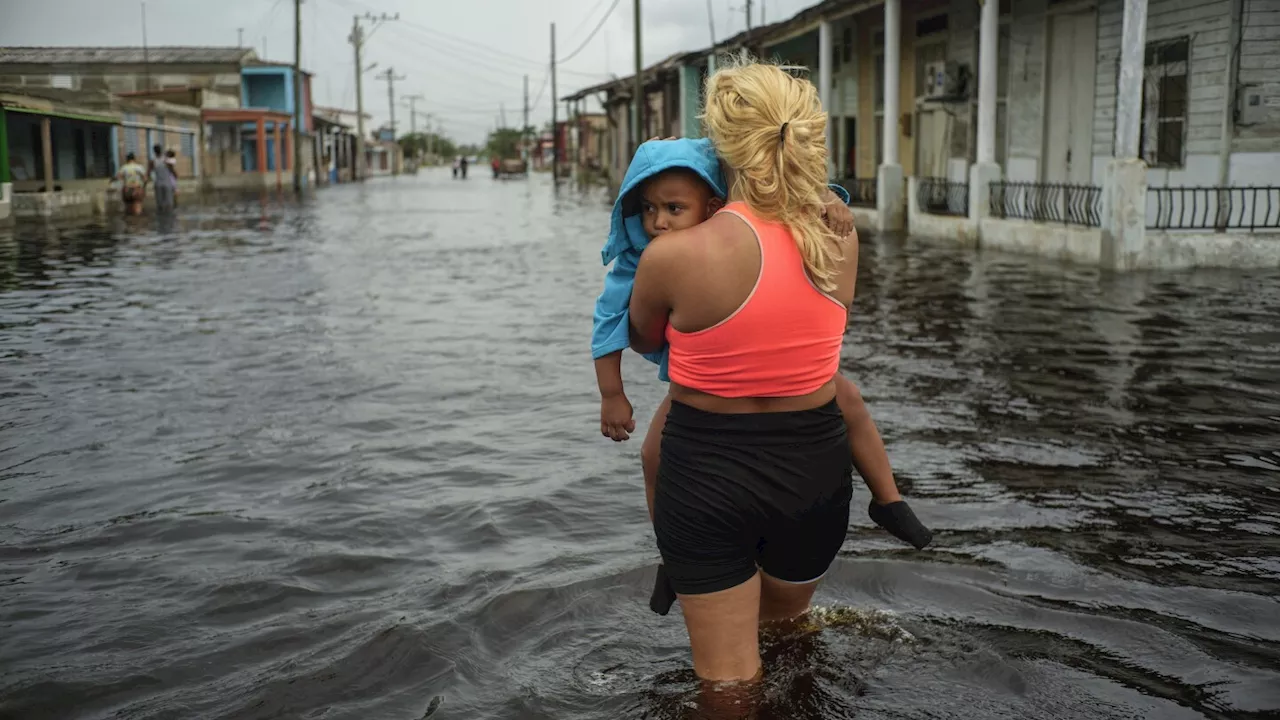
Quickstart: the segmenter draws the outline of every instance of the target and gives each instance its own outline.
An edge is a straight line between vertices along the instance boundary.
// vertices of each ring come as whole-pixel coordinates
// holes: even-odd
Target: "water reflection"
[[[931,717],[1107,718],[1260,717],[1280,711],[1280,502],[1280,277],[1275,272],[1113,276],[1095,271],[891,238],[866,237],[844,369],[860,383],[916,511],[937,529],[936,547],[923,554],[903,549],[856,512],[844,551],[820,593],[818,622],[765,639],[766,678],[753,695],[714,710],[691,674],[680,617],[656,618],[644,606],[656,554],[643,507],[637,443],[602,445],[591,428],[598,410],[585,347],[610,199],[601,191],[551,187],[547,178],[502,182],[424,174],[325,190],[300,202],[286,194],[184,201],[173,218],[118,218],[91,224],[24,224],[0,234],[0,655],[0,716],[378,717],[433,718],[687,718],[737,712],[756,718]],[[625,372],[642,420],[662,394],[648,367],[629,360]]]

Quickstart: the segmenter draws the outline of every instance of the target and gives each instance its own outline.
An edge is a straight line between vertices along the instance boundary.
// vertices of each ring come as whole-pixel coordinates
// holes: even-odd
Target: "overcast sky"
[[[388,117],[387,83],[374,77],[389,66],[406,78],[395,83],[397,126],[409,130],[409,110],[399,98],[418,93],[419,128],[425,123],[424,113],[433,113],[447,135],[461,142],[482,142],[505,106],[507,125],[518,126],[521,112],[523,75],[529,74],[531,102],[540,96],[531,113],[531,122],[539,126],[550,119],[551,88],[543,86],[549,57],[549,23],[556,22],[559,57],[564,57],[586,43],[580,53],[565,63],[558,77],[559,95],[609,79],[611,75],[628,76],[634,67],[633,0],[619,0],[598,33],[586,40],[615,0],[303,0],[303,66],[316,74],[312,84],[317,104],[355,108],[353,53],[348,40],[354,14],[400,14],[400,20],[388,22],[374,29],[366,45],[364,63],[379,65],[364,76],[364,104],[378,125]],[[244,43],[271,60],[293,61],[293,0],[148,0],[145,4],[148,45],[235,45],[241,28]],[[142,45],[142,2],[130,0],[104,0],[0,0],[0,45]],[[710,42],[706,0],[642,0],[643,55],[646,66],[675,52],[705,48]],[[744,0],[710,0],[718,40],[745,29]],[[782,20],[818,0],[764,0],[767,21]],[[761,0],[754,0],[753,15],[759,25]]]

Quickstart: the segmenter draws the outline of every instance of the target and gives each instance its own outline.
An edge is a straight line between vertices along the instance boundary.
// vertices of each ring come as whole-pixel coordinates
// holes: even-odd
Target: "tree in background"
[[[522,156],[520,151],[522,139],[528,134],[533,133],[533,127],[523,129],[516,128],[500,128],[490,133],[485,147],[489,155],[501,158],[518,158]]]
[[[459,149],[453,141],[446,137],[441,136],[435,133],[412,133],[400,137],[398,141],[407,157],[425,157],[430,150],[434,150],[435,154],[443,158],[451,158],[458,154]]]

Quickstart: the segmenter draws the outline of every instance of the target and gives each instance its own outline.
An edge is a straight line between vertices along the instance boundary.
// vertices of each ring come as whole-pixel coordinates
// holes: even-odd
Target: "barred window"
[[[1150,43],[1146,46],[1140,138],[1141,156],[1149,166],[1182,166],[1184,161],[1188,107],[1188,83],[1189,37]]]

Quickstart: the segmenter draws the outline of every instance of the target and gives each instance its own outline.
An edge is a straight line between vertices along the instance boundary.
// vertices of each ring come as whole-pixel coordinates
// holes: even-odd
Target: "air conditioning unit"
[[[925,79],[924,98],[934,100],[961,99],[965,97],[968,74],[968,67],[954,61],[938,61],[925,64]]]

